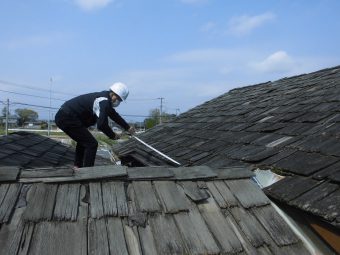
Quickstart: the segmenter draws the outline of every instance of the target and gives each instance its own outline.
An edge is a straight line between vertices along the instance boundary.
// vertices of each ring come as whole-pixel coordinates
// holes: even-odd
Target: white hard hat
[[[124,101],[127,99],[129,92],[129,91],[127,87],[124,83],[118,82],[114,83],[110,88],[112,92],[113,91],[116,94]]]

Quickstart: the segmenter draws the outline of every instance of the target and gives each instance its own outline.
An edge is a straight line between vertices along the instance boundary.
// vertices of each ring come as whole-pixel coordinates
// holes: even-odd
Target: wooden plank
[[[28,254],[29,249],[31,240],[32,240],[34,228],[34,223],[26,223],[20,222],[25,225],[24,226],[23,231],[20,238],[20,242],[18,246],[17,247],[17,254]],[[7,254],[15,254],[10,252]],[[15,247],[13,246],[12,246],[13,248]]]
[[[25,223],[21,220],[24,209],[22,208],[17,208],[14,212],[11,218],[11,221],[7,224],[2,225],[0,232],[0,240],[1,254],[27,254],[27,250],[32,236],[34,224],[30,223]]]
[[[129,215],[127,199],[124,184],[123,182],[114,182],[115,188],[117,200],[118,216],[122,217],[127,216]]]
[[[17,178],[19,173],[20,169],[19,167],[11,166],[3,166],[5,167],[0,167],[0,182],[3,182],[16,181]]]
[[[267,231],[272,239],[274,240],[276,244],[280,246],[285,245],[289,245],[298,242],[298,238],[297,238],[292,230],[282,218],[275,210],[271,205],[264,206],[251,209],[253,213]]]
[[[162,167],[136,167],[134,168],[129,168],[127,169],[128,177],[130,180],[149,180],[158,179],[169,178],[174,177],[174,174],[172,170],[168,168]]]
[[[151,229],[150,225],[146,225],[145,227],[138,227],[138,229],[140,240],[141,247],[143,254],[152,255],[158,255],[155,242],[155,239],[151,230]]]
[[[57,224],[53,222],[42,222],[35,225],[33,237],[30,246],[29,254],[48,254],[63,255],[61,254],[70,255],[83,255],[87,254],[87,244],[86,225],[86,221],[79,222],[60,222]]]
[[[109,243],[107,231],[105,221],[105,219],[98,219],[100,220],[89,218],[88,225],[88,250],[89,254],[95,254],[108,255],[110,254],[109,247]]]
[[[117,217],[111,217],[107,219],[107,230],[109,245],[110,252],[111,254],[120,255],[127,255],[129,254],[127,248],[125,239],[124,234],[124,230],[121,219]]]
[[[228,180],[230,181],[225,181],[227,185],[231,191],[236,197],[244,208],[249,208],[251,207],[265,205],[270,203],[269,199],[267,198],[260,188],[253,181],[249,180]]]
[[[25,221],[30,221],[37,222],[43,220],[51,220],[53,213],[53,209],[54,207],[57,188],[57,185],[37,184],[32,186],[28,194],[28,204],[24,213],[23,217]]]
[[[163,205],[163,207],[166,213],[176,213],[180,211],[188,211],[189,209],[189,204],[182,188],[179,189],[179,188],[175,182],[171,181],[155,181],[154,184],[159,197]]]
[[[190,254],[218,254],[220,251],[211,234],[200,215],[197,211],[191,211],[188,213],[184,212],[180,213],[174,215],[174,218],[181,233],[182,234],[184,243],[186,247]],[[198,223],[199,225],[194,224]]]
[[[104,216],[103,201],[102,194],[101,183],[99,182],[91,182],[89,183],[90,191],[90,203],[91,217],[94,218],[100,218]]]
[[[103,201],[104,215],[107,216],[116,216],[118,215],[117,200],[116,192],[114,182],[103,182],[102,185],[102,193]]]
[[[139,210],[145,212],[160,212],[161,208],[159,204],[151,182],[149,181],[140,181],[136,182],[135,180],[132,185],[134,190],[137,203]]]
[[[217,244],[217,243],[214,238],[207,225],[201,215],[197,207],[196,206],[192,206],[189,212],[189,216],[194,228],[196,233],[198,233],[199,237],[202,241],[204,246],[207,251],[207,254],[213,254],[217,253],[220,254],[220,249]]]
[[[240,207],[235,207],[231,209],[231,212],[235,220],[247,238],[254,247],[258,247],[263,245],[267,243],[268,245],[269,243],[268,238],[268,234],[267,234],[265,229],[263,228],[254,215]]]
[[[174,218],[177,224],[178,228],[182,235],[185,247],[188,252],[188,254],[207,254],[207,252],[202,242],[191,223],[190,218],[188,215],[189,214],[185,212],[183,213],[178,213],[174,215]]]
[[[227,203],[228,207],[234,207],[239,205],[238,201],[237,200],[233,194],[225,183],[226,182],[220,181],[214,181],[214,183],[217,189],[223,198],[226,203]]]
[[[214,183],[215,182],[206,182],[206,184],[210,192],[219,206],[222,208],[228,208],[228,204],[224,199],[218,190]]]
[[[185,247],[180,234],[177,228],[172,216],[168,214],[167,215],[155,214],[157,215],[150,216],[149,220],[150,224],[154,237],[157,237],[156,246],[158,254],[189,254]]]
[[[147,218],[147,214],[146,212],[142,212],[141,210],[137,208],[137,201],[134,189],[132,184],[129,184],[128,189],[127,187],[128,204],[129,212],[128,221],[128,225],[131,226],[140,226],[144,227],[146,226]]]
[[[233,230],[233,228],[227,220],[223,215],[220,209],[215,202],[213,198],[209,198],[207,203],[203,203],[198,205],[199,210],[204,219],[215,238],[218,241],[223,253],[238,253],[244,250],[243,249],[241,243],[236,235]]]
[[[124,223],[125,238],[129,253],[129,254],[134,255],[141,255],[142,253],[141,247],[140,247],[138,231],[136,226],[131,227],[126,223],[125,225]]]
[[[74,174],[75,178],[79,178],[83,180],[88,179],[92,179],[105,178],[127,176],[127,167],[123,166],[111,165],[104,165],[106,166],[102,166],[86,167],[82,168]]]
[[[19,178],[19,182],[25,183],[30,182],[28,183],[35,182],[53,183],[70,182],[77,182],[87,180],[97,180],[106,179],[104,180],[116,178],[118,179],[125,178],[127,175],[126,167],[122,166],[107,165],[105,166],[98,166],[86,168],[81,168],[81,170],[77,171],[73,176],[61,177],[38,178]]]
[[[210,196],[206,190],[198,188],[197,184],[196,182],[188,181],[184,181],[179,183],[182,188],[183,188],[185,193],[192,201],[196,202],[200,202],[205,200],[210,197]]]
[[[216,178],[224,180],[229,179],[241,179],[250,178],[254,176],[254,174],[249,167],[245,167],[241,166],[240,167],[234,166],[236,167],[221,168],[217,168],[212,170],[219,176]]]
[[[54,219],[59,220],[67,220],[76,221],[77,219],[78,214],[79,198],[80,188],[80,184],[62,184],[64,185],[59,185],[59,187],[57,193],[56,202],[54,212]]]
[[[37,169],[31,170],[23,170],[20,175],[20,178],[40,178],[55,177],[59,177],[72,176],[73,174],[73,170],[70,168],[55,168],[57,169],[46,170],[48,169],[35,170]]]
[[[203,179],[209,179],[217,177],[217,175],[210,167],[206,166],[195,166],[193,167],[184,167],[172,168],[173,173],[174,172],[176,180],[184,180]]]
[[[11,184],[0,184],[0,208],[2,204],[2,203],[6,196],[8,189],[10,185]]]
[[[6,223],[8,222],[13,211],[17,200],[20,193],[21,187],[23,185],[19,184],[10,184],[7,191],[5,196],[2,200],[2,202],[0,206],[0,223]]]

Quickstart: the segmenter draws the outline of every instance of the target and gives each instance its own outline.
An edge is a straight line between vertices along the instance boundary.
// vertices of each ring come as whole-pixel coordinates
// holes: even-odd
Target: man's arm
[[[127,131],[130,129],[130,126],[112,107],[108,107],[107,111],[108,111],[107,113],[111,120],[115,121],[115,122]]]
[[[111,139],[115,139],[116,137],[116,135],[109,126],[108,123],[108,113],[107,108],[110,107],[107,100],[104,100],[99,103],[100,109],[100,110],[97,122],[97,128],[101,131],[107,136]]]

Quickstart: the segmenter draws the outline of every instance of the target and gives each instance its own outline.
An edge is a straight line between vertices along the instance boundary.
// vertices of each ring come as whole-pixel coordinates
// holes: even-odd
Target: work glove
[[[128,132],[130,135],[134,135],[135,133],[135,129],[132,125],[128,130]]]

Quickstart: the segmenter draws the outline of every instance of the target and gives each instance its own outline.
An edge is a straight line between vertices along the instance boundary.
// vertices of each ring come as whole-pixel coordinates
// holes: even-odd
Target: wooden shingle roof
[[[279,173],[291,176],[266,189],[266,193],[271,197],[314,215],[334,226],[340,227],[339,179],[340,167],[340,66],[312,73],[286,78],[276,81],[235,89],[194,108],[180,115],[172,121],[156,127],[139,136],[147,143],[184,165],[208,165],[212,167],[222,167],[240,165],[250,165],[254,167],[270,168]],[[165,160],[158,157],[134,140],[133,139],[113,149],[122,157],[141,155],[146,153],[153,156],[150,161],[144,159],[144,164],[154,165],[158,164],[154,159],[163,160],[164,164],[171,164]]]
[[[216,170],[202,166],[177,169],[162,167],[128,168],[121,166],[102,166],[84,170],[88,174],[80,180],[76,178],[80,173],[67,177],[49,177],[19,179],[16,183],[0,183],[0,236],[1,254],[56,254],[209,254],[219,254],[223,253],[242,254],[309,254],[299,239],[272,206],[268,198],[249,177],[253,173],[246,169],[222,169]],[[102,171],[111,172],[110,176],[101,175]]]
[[[53,166],[41,168],[21,168],[3,164],[0,174],[0,254],[151,254],[309,254],[306,248],[271,204],[269,200],[252,179],[253,173],[246,167],[213,168],[205,166],[183,167],[174,168],[165,166],[130,168],[123,166],[106,165],[84,168],[74,173],[69,166]],[[12,179],[8,178],[10,171],[15,171]],[[1,175],[2,170],[8,175]]]

